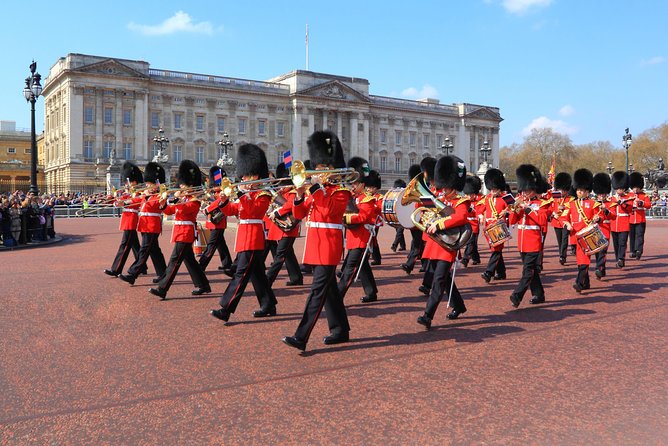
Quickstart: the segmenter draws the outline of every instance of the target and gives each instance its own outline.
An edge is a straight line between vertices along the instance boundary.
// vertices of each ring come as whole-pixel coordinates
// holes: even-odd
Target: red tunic
[[[482,195],[478,194],[469,197],[470,201],[468,220],[471,226],[473,234],[479,234],[479,224],[478,213],[480,209],[480,204],[479,204],[482,199]]]
[[[646,209],[649,209],[651,206],[651,202],[649,197],[645,193],[641,192],[637,194],[631,194],[632,197],[634,197],[632,211],[630,217],[630,224],[638,224],[646,222]]]
[[[611,227],[611,222],[616,219],[616,213],[615,209],[617,205],[608,199],[603,200],[601,203],[601,219],[598,224],[602,232],[607,239],[610,239]],[[608,213],[607,214],[603,211],[607,209]]]
[[[195,239],[196,220],[201,206],[199,201],[195,199],[186,197],[187,201],[184,203],[180,203],[173,205],[168,205],[163,211],[165,215],[174,215],[174,225],[171,239],[172,243],[178,242],[193,243]]]
[[[564,217],[562,218],[563,222],[569,222],[572,226],[571,233],[575,234],[592,223],[595,217],[598,216],[603,220],[602,210],[600,202],[589,199],[574,199],[569,204],[568,210]],[[576,243],[576,260],[578,265],[587,265],[591,262],[589,256],[584,253],[579,243]]]
[[[278,215],[282,217],[288,214],[293,213],[293,209],[294,201],[296,196],[296,192],[293,187],[285,190],[282,194],[286,201],[282,207],[277,210]],[[299,237],[300,233],[301,225],[299,222],[295,227],[287,232],[282,231],[282,237],[292,237],[294,238]]]
[[[533,197],[527,204],[531,210],[528,214],[525,209],[518,209],[517,212],[511,212],[509,216],[510,225],[517,224],[517,244],[519,252],[541,252],[543,248],[543,233],[542,228],[547,226],[548,214],[551,202],[547,202],[537,197]]]
[[[302,263],[310,265],[325,265],[336,266],[341,260],[343,249],[343,215],[351,195],[350,190],[339,186],[331,185],[319,186],[315,185],[311,187],[312,193],[299,203],[295,203],[293,207],[293,213],[296,218],[301,220],[308,216],[304,253]]]
[[[376,204],[377,200],[374,195],[363,192],[355,196],[355,202],[358,209],[358,214],[345,214],[345,224],[355,226],[349,226],[346,231],[346,249],[350,250],[360,248],[366,248],[370,236],[370,232],[366,225],[375,225],[376,215],[379,215],[379,210]]]
[[[553,227],[558,228],[563,228],[563,219],[561,218],[567,211],[568,204],[572,201],[573,197],[567,196],[563,196],[560,198],[553,199],[551,209],[552,215],[551,222]],[[561,206],[563,209],[559,210]]]
[[[439,230],[444,230],[449,228],[453,228],[465,225],[468,221],[470,202],[468,198],[459,196],[453,193],[448,196],[440,195],[439,200],[443,202],[446,206],[452,207],[454,211],[451,215],[436,220]],[[429,237],[429,247],[425,246],[425,251],[429,250],[429,259],[434,260],[441,260],[453,263],[457,255],[457,251],[451,251],[442,247]]]
[[[241,196],[237,201],[233,202],[227,201],[221,209],[226,216],[237,216],[239,222],[236,234],[235,243],[235,251],[239,252],[253,250],[264,250],[265,244],[265,238],[263,218],[271,201],[271,194],[266,191],[252,191]]]
[[[500,197],[495,197],[491,193],[484,197],[483,204],[480,205],[481,212],[480,213],[483,217],[486,226],[496,222],[501,218],[500,215],[509,205]],[[501,252],[505,244],[501,244],[489,248],[495,252]]]
[[[216,224],[210,221],[209,216],[215,209],[221,207],[222,201],[220,198],[220,191],[217,198],[205,208],[205,214],[207,214],[207,219],[205,225],[206,229],[226,229],[227,225],[227,217],[223,216],[220,222]]]
[[[139,198],[133,198],[133,194],[126,193],[117,200],[114,205],[118,207],[124,206],[122,212],[119,228],[120,231],[129,230],[137,230],[138,216],[141,199]]]
[[[163,212],[160,208],[160,199],[158,195],[151,195],[142,199],[142,202],[139,215],[139,220],[137,228],[138,231],[144,233],[162,233],[162,214]]]
[[[630,229],[630,213],[632,212],[633,202],[633,197],[628,194],[619,195],[615,194],[612,198],[613,203],[617,203],[617,207],[616,211],[617,217],[611,225],[611,232],[628,232]]]

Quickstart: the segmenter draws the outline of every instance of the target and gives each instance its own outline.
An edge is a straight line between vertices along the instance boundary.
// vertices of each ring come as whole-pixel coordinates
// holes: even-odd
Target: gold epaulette
[[[455,207],[468,201],[471,201],[466,197],[462,197],[456,202]]]
[[[351,189],[348,188],[343,185],[339,185],[339,187],[332,192],[336,192],[345,191],[352,193]]]
[[[295,194],[297,193],[296,188],[292,188],[286,193],[291,194]]]
[[[374,195],[373,195],[369,193],[365,192],[364,195],[366,195],[362,198],[361,203],[367,203],[377,199],[376,198]]]
[[[265,195],[272,197],[272,195],[269,191],[263,190],[259,192],[255,197],[256,199]]]
[[[602,206],[601,202],[597,201],[595,201],[594,206],[594,208],[597,208]]]
[[[554,199],[552,198],[550,198],[546,200],[541,200],[541,204],[540,207],[544,207],[545,206],[553,203],[554,201]]]
[[[486,197],[483,197],[483,198],[479,200],[476,204],[476,206],[480,205],[484,205],[486,200]]]

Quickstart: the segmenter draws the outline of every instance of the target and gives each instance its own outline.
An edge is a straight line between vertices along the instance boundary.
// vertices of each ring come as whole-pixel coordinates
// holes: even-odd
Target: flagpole
[[[309,69],[309,50],[308,43],[309,45],[308,32],[308,24],[306,24],[306,36],[305,40],[306,52],[306,71],[310,70]]]

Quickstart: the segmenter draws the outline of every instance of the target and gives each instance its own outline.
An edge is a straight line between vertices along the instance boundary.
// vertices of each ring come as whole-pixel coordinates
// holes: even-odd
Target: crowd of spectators
[[[654,191],[650,196],[651,206],[651,210],[648,216],[657,217],[668,217],[668,207],[667,209],[668,201],[668,197],[666,192],[664,191],[660,193],[658,191]]]
[[[3,246],[13,247],[19,244],[24,244],[36,242],[42,242],[55,237],[53,209],[56,202],[55,198],[48,195],[40,196],[18,190],[12,193],[4,193],[0,195],[0,235]]]

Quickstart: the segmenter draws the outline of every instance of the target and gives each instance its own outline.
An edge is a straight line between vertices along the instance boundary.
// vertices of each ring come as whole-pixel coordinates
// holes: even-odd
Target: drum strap
[[[488,199],[488,205],[491,210],[493,218],[497,220],[498,220],[499,216],[499,214],[497,210],[496,209],[495,202],[495,198],[491,193]]]
[[[581,204],[581,200],[575,200],[575,202],[576,208],[582,220],[587,226],[591,224],[591,220],[587,218],[585,214]]]

